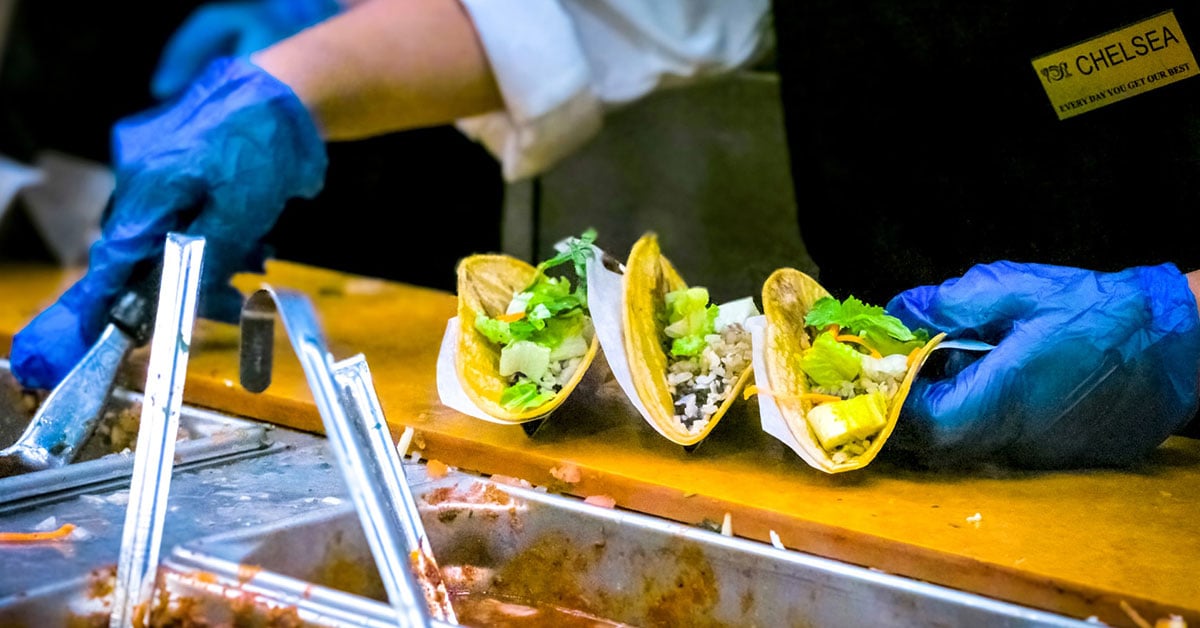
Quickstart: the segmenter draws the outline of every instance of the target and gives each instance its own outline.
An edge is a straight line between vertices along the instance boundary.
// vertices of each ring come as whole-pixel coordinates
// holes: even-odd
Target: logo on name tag
[[[1197,75],[1200,70],[1173,11],[1167,11],[1141,21],[1033,59],[1032,64],[1059,119],[1063,120]]]

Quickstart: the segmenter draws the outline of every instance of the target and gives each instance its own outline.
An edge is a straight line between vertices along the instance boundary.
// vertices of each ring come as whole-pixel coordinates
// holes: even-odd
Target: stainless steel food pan
[[[413,486],[423,520],[463,625],[522,625],[512,617],[542,615],[546,625],[581,625],[579,618],[591,618],[591,626],[1089,626],[1086,622],[838,562],[643,515],[593,506],[573,498],[503,484],[456,472],[443,479]],[[346,505],[257,528],[220,534],[179,545],[165,563],[176,594],[237,601],[319,626],[392,626],[396,625],[355,513]]]
[[[0,513],[78,494],[80,489],[108,485],[128,484],[133,468],[133,455],[129,448],[136,443],[136,423],[142,398],[139,393],[117,388],[109,398],[104,415],[94,434],[83,446],[76,461],[63,467],[0,478]],[[181,410],[178,443],[175,450],[177,468],[266,449],[271,445],[268,427],[261,423],[185,405]],[[35,409],[36,401],[21,395],[6,360],[0,360],[0,439],[0,446],[4,446],[20,435]]]

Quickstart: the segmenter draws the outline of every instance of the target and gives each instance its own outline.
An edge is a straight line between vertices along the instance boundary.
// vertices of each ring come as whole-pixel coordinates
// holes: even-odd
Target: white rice
[[[677,412],[676,417],[691,434],[702,432],[707,426],[711,418],[729,395],[734,384],[751,362],[751,334],[740,324],[734,323],[727,326],[720,332],[706,337],[707,346],[699,356],[682,359],[669,358],[667,377],[668,388],[675,402]]]

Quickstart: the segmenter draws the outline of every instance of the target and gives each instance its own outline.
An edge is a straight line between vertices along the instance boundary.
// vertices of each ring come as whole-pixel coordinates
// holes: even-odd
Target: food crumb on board
[[[495,474],[490,476],[493,481],[498,483],[526,488],[533,488],[533,484],[525,480],[511,476]]]
[[[1163,617],[1158,618],[1152,625],[1135,609],[1129,603],[1124,600],[1120,600],[1120,607],[1139,628],[1187,628],[1187,621],[1181,616],[1173,614]]]
[[[975,528],[979,528],[981,523],[982,518],[981,513],[978,512],[973,515],[966,518],[966,521],[972,524]]]
[[[777,532],[772,529],[769,533],[771,544],[778,549],[785,550],[787,549],[782,542]]]
[[[438,460],[430,459],[426,463],[428,473],[431,478],[438,479],[446,477],[449,472],[449,467],[444,463]]]
[[[721,529],[721,534],[725,536],[733,536],[732,531],[732,522],[731,513],[726,512],[723,521]]]
[[[232,380],[228,379],[224,379],[223,382],[224,386],[228,388],[232,388],[234,387],[234,383]]]
[[[581,472],[578,466],[569,462],[563,462],[549,470],[550,474],[558,480],[568,484],[576,484],[582,479]]]
[[[413,439],[415,432],[414,428],[410,426],[406,426],[396,444],[396,448],[398,453],[401,458],[407,456],[409,447]]]
[[[584,502],[589,504],[607,508],[614,508],[616,504],[615,499],[607,495],[590,495],[584,499]]]
[[[355,296],[366,296],[378,294],[384,291],[386,284],[382,280],[374,278],[355,278],[347,281],[344,286],[344,294]]]

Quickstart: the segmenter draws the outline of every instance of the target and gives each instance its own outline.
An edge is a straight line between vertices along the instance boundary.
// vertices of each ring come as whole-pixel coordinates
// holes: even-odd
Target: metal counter
[[[712,625],[1085,626],[1085,622],[1027,608],[636,513],[593,506],[579,499],[501,483],[455,470],[441,478],[430,478],[427,466],[406,457],[405,468],[442,568],[454,591],[513,610],[504,600],[521,599],[538,607],[566,607],[593,613],[592,626]],[[191,624],[152,616],[152,625],[172,625],[359,626],[395,626],[393,613],[382,594],[367,545],[325,438],[288,429],[265,426],[271,445],[175,470],[164,533],[160,584],[175,600],[174,612],[188,614]],[[119,547],[129,485],[115,481],[14,501],[0,517],[0,531],[46,530],[68,522],[79,526],[70,539],[49,543],[0,545],[6,569],[0,570],[0,626],[106,626],[110,589]],[[474,608],[474,618],[499,611]]]

